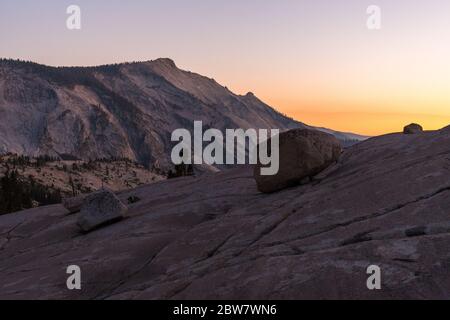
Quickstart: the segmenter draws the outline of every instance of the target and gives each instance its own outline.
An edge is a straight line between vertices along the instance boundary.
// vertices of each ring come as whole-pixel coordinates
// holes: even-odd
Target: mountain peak
[[[178,68],[177,67],[174,61],[175,60],[173,60],[169,58],[159,58],[155,60],[150,61],[152,62],[150,63],[154,63],[163,65],[174,68]]]

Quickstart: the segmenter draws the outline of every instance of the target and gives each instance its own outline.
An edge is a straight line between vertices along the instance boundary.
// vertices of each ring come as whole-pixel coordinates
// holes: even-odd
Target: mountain
[[[33,156],[44,155],[54,156],[71,155],[87,160],[102,158],[119,157],[162,168],[168,167],[171,146],[170,135],[173,130],[179,128],[192,128],[194,120],[202,120],[205,127],[212,127],[222,130],[226,128],[278,128],[282,130],[307,126],[281,114],[261,101],[251,93],[243,96],[235,94],[212,79],[190,72],[178,69],[171,59],[160,59],[153,61],[108,65],[96,67],[50,67],[30,62],[0,60],[0,153],[9,152]],[[343,141],[354,142],[366,138],[330,131]]]
[[[129,206],[126,219],[88,234],[81,234],[76,224],[78,214],[70,215],[61,204],[0,216],[0,299],[232,299],[448,299],[450,290],[450,222],[449,218],[450,206],[450,126],[442,130],[411,135],[392,134],[369,139],[345,150],[338,163],[324,171],[310,183],[271,194],[258,194],[251,168],[243,167],[198,177],[169,180],[123,192],[118,195],[124,202],[132,196],[142,200]],[[82,291],[66,289],[66,268],[74,263],[82,269]],[[381,274],[381,290],[367,290],[367,268],[372,265],[380,266]]]

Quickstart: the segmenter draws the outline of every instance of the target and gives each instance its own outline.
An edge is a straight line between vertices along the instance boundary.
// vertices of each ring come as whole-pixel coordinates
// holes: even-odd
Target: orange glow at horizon
[[[273,99],[267,97],[264,101],[280,112],[299,121],[312,126],[323,127],[339,131],[352,133],[369,136],[375,136],[403,131],[403,127],[411,123],[418,123],[426,130],[437,130],[450,125],[450,104],[446,105],[445,101],[437,102],[426,107],[426,103],[421,103],[403,102],[408,107],[403,107],[402,101],[394,102],[390,104],[381,100],[377,102],[356,103],[348,101],[344,102],[332,101],[298,101],[294,102],[281,99]]]
[[[403,114],[381,113],[335,112],[326,113],[318,112],[297,112],[287,114],[295,119],[306,123],[313,126],[332,128],[339,131],[350,132],[369,136],[373,136],[397,132],[401,132],[404,126],[411,123],[417,123],[423,126],[424,130],[437,130],[450,125],[450,116],[443,117],[443,116],[420,114]]]
[[[441,80],[428,83],[412,79],[403,79],[394,81],[383,80],[384,85],[373,85],[365,79],[359,77],[360,83],[351,82],[343,78],[342,85],[337,81],[330,85],[321,82],[321,78],[315,82],[305,83],[303,79],[294,79],[290,81],[278,82],[277,87],[263,81],[249,82],[244,81],[230,90],[243,94],[245,89],[253,86],[255,95],[263,101],[280,112],[299,121],[312,126],[323,127],[339,131],[355,133],[361,135],[374,136],[403,131],[403,127],[411,123],[418,123],[426,130],[437,130],[450,125],[450,97],[447,93],[447,89],[443,84],[447,83],[445,76],[436,76]],[[266,79],[262,75],[259,79]]]
[[[297,120],[313,126],[330,128],[334,130],[353,133],[370,136],[380,135],[402,131],[404,126],[413,123],[418,123],[426,130],[437,130],[450,125],[450,112],[445,112],[445,108],[438,105],[431,107],[422,107],[409,104],[409,111],[402,108],[400,103],[396,106],[387,105],[383,108],[377,108],[370,104],[361,107],[351,106],[346,106],[336,102],[332,107],[317,105],[307,105],[310,107],[286,107],[286,104],[279,104],[278,110],[283,113]],[[439,110],[439,114],[431,114]],[[427,111],[431,113],[423,113]]]

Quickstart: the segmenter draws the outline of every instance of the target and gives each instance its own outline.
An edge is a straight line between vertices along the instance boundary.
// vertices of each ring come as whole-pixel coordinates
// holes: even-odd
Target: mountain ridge
[[[30,62],[4,59],[0,61],[0,153],[11,152],[20,154],[57,156],[61,154],[76,154],[85,159],[107,158],[118,155],[145,164],[165,168],[170,166],[169,156],[171,143],[169,134],[176,128],[191,128],[194,120],[201,120],[208,126],[223,130],[227,128],[258,128],[265,129],[278,128],[282,130],[308,126],[282,114],[258,99],[254,94],[238,95],[211,79],[196,73],[179,69],[173,60],[165,58],[155,60],[88,67],[52,67]],[[344,140],[347,135],[334,131],[329,131]]]

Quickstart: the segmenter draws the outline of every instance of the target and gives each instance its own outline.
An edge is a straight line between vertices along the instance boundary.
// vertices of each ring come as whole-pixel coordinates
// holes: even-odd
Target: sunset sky
[[[306,123],[338,130],[373,135],[401,130],[406,123],[419,122],[427,129],[436,129],[450,124],[450,0],[372,0],[271,0],[131,0],[70,0],[0,0],[0,57],[26,59],[49,65],[94,65],[125,61],[152,60],[161,57],[170,57],[181,67],[213,78],[240,95],[250,91],[278,110]],[[66,29],[66,8],[72,4],[80,5],[82,12],[82,30],[76,31]],[[382,29],[376,31],[366,28],[367,6],[377,4],[382,10]]]

